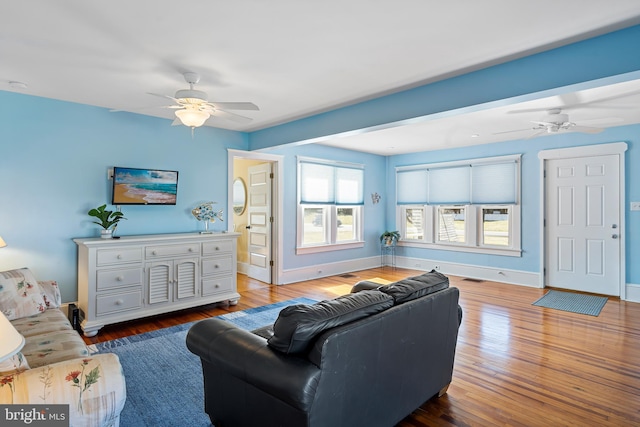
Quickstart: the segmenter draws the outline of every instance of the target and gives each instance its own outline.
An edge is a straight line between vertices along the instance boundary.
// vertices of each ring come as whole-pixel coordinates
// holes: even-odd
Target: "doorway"
[[[280,284],[282,275],[282,255],[281,234],[282,190],[282,179],[283,156],[272,155],[236,150],[228,150],[229,180],[229,205],[232,207],[234,194],[233,183],[241,179],[244,183],[246,190],[246,209],[230,211],[229,220],[229,230],[239,234],[237,251],[238,259],[238,272],[256,280],[269,284]]]
[[[625,281],[624,238],[624,160],[625,142],[554,150],[548,150],[540,152],[543,179],[542,228],[543,237],[542,274],[544,286],[624,297]]]

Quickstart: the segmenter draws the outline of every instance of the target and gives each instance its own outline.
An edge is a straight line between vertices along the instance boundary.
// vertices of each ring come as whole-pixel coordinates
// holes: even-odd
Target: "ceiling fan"
[[[547,109],[547,115],[536,121],[529,121],[536,126],[526,128],[494,133],[495,134],[500,134],[530,130],[537,131],[531,135],[526,139],[530,139],[545,134],[552,134],[562,132],[580,132],[593,134],[602,132],[604,128],[579,125],[569,120],[568,114],[563,113],[560,108]],[[601,119],[596,120],[601,122]],[[610,120],[615,121],[615,119]]]
[[[205,92],[194,89],[194,86],[200,81],[200,77],[197,73],[191,72],[185,72],[183,75],[186,82],[190,85],[189,89],[178,90],[174,96],[165,95],[153,93],[148,94],[165,98],[172,100],[176,104],[160,107],[165,108],[174,109],[176,117],[172,125],[184,125],[193,128],[202,126],[209,117],[214,116],[223,118],[241,123],[251,122],[251,118],[239,115],[226,110],[260,110],[257,106],[250,102],[221,102],[213,101],[209,102]]]

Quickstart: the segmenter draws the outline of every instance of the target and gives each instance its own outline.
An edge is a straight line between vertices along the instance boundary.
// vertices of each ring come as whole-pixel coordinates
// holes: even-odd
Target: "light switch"
[[[633,211],[640,211],[640,202],[631,202],[630,206],[630,210]]]

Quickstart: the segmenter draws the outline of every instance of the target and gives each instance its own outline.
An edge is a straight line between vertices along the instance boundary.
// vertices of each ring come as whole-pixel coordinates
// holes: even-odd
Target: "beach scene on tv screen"
[[[116,168],[114,176],[114,195],[113,199],[115,204],[121,203],[124,204],[176,204],[177,190],[177,181],[178,173],[174,171]]]

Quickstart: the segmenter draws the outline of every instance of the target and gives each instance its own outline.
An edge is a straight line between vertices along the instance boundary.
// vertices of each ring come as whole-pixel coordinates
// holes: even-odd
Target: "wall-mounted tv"
[[[177,197],[178,171],[114,167],[113,174],[112,201],[112,205],[176,205]]]

